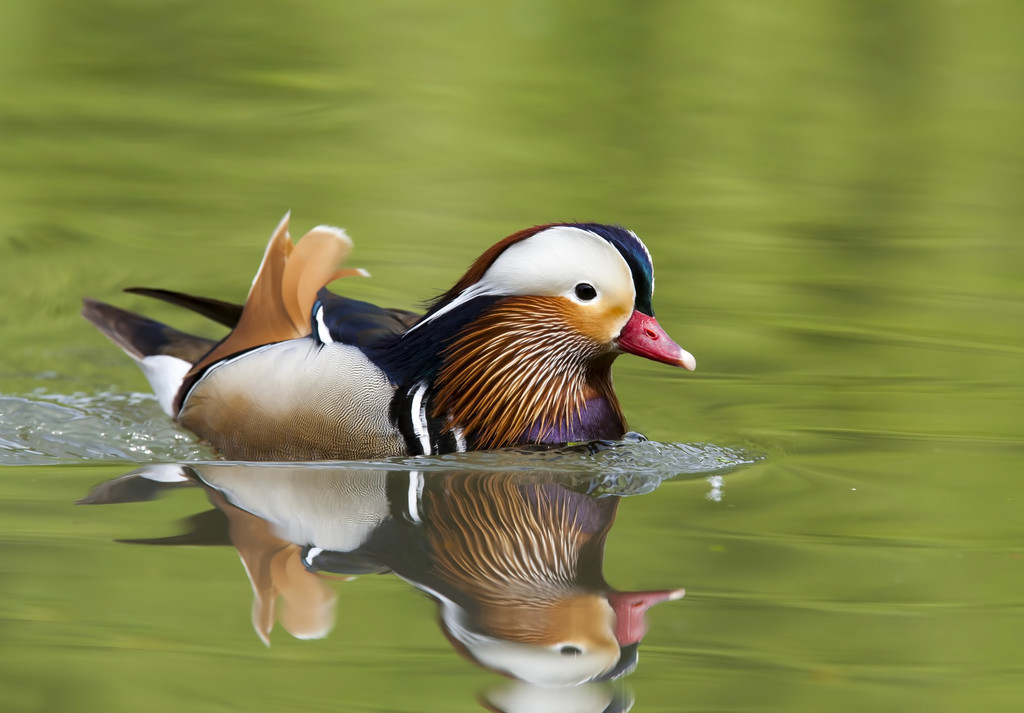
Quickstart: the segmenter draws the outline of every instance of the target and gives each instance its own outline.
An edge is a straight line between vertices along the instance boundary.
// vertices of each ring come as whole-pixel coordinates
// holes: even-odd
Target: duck
[[[652,255],[636,233],[619,226],[590,223],[550,223],[519,230],[485,250],[452,287],[433,300],[423,314],[379,306],[331,292],[325,286],[338,279],[369,275],[365,270],[343,266],[354,244],[344,229],[317,226],[292,243],[289,212],[274,229],[244,305],[158,288],[129,288],[125,291],[161,300],[195,311],[231,329],[219,342],[184,332],[139,314],[86,297],[81,314],[141,366],[164,412],[231,461],[307,461],[372,459],[621,439],[628,426],[612,384],[611,363],[624,352],[693,372],[696,360],[670,337],[655,318],[652,302],[654,279]]]

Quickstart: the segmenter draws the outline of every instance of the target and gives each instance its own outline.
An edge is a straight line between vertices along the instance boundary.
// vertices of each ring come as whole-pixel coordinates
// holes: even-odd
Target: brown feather
[[[270,633],[276,620],[280,620],[286,631],[299,638],[321,638],[333,627],[335,594],[316,574],[306,569],[302,562],[301,547],[278,537],[269,521],[233,505],[219,490],[207,489],[211,500],[228,518],[231,541],[243,562],[253,590],[252,622],[254,629],[265,645],[270,646]],[[283,601],[279,612],[277,606],[279,596]]]
[[[527,500],[519,488],[523,481],[519,474],[473,474],[454,486],[456,492],[432,498],[433,516],[430,535],[437,573],[461,590],[480,599],[509,601],[519,598],[534,602],[542,591],[552,597],[563,596],[577,584],[577,557],[582,547],[592,536],[571,519],[567,499],[537,498],[535,502]]]
[[[511,641],[548,646],[569,636],[615,645],[607,631],[601,630],[607,619],[608,604],[582,580],[581,560],[591,541],[603,541],[607,528],[588,533],[567,498],[548,498],[543,487],[531,488],[528,496],[522,491],[523,479],[519,474],[471,474],[454,482],[443,497],[431,493],[432,523],[429,533],[436,574],[478,603],[481,624],[489,634]]]
[[[207,367],[232,355],[260,346],[305,336],[311,333],[309,317],[319,289],[339,277],[366,273],[353,269],[337,269],[351,250],[351,242],[342,232],[320,227],[308,232],[294,247],[288,232],[288,215],[281,222],[272,236],[236,327],[224,340],[195,364],[184,380],[188,385]]]
[[[280,292],[287,312],[297,332],[303,336],[311,331],[309,326],[310,314],[319,289],[331,282],[342,277],[366,274],[358,269],[339,270],[337,266],[346,259],[352,247],[351,241],[339,231],[321,226],[306,233],[295,246],[285,265]]]
[[[537,297],[513,297],[504,300],[482,316],[465,327],[450,347],[442,353],[443,365],[437,378],[433,412],[434,417],[446,416],[449,428],[459,425],[467,435],[473,434],[482,449],[498,448],[515,444],[534,424],[541,423],[541,432],[568,425],[574,415],[579,416],[587,400],[595,396],[604,396],[615,411],[624,427],[625,421],[611,384],[610,368],[615,355],[603,344],[580,332],[573,321],[574,315],[563,298]]]

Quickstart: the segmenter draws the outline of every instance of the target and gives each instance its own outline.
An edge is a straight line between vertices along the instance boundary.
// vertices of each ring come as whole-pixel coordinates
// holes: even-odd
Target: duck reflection
[[[193,516],[190,531],[174,538],[134,541],[152,544],[191,544],[229,542],[238,550],[254,590],[253,627],[266,644],[275,621],[297,638],[324,637],[334,624],[335,595],[327,577],[391,572],[430,596],[438,605],[441,629],[458,652],[481,665],[527,683],[547,687],[564,687],[619,678],[635,666],[640,642],[646,631],[645,611],[655,603],[682,597],[685,590],[617,591],[602,576],[604,548],[620,499],[594,478],[531,472],[432,472],[287,466],[209,464],[147,467],[95,488],[82,502],[94,504],[153,498],[160,489],[192,484],[203,487],[222,516]],[[533,695],[513,686],[497,691],[487,700],[495,710],[516,710]],[[621,697],[610,696],[601,710],[628,710]]]

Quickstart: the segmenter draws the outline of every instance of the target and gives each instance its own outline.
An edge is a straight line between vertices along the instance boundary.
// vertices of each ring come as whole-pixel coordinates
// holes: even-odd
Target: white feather
[[[161,408],[170,416],[174,417],[173,403],[176,395],[186,375],[192,366],[191,362],[167,355],[150,355],[137,361],[156,395]]]
[[[182,482],[186,482],[190,479],[185,475],[184,467],[177,464],[152,464],[139,469],[135,474],[150,481],[165,483]]]
[[[423,474],[419,471],[410,471],[409,476],[410,480],[408,492],[408,509],[410,517],[415,524],[422,524],[422,519],[419,509],[419,505],[422,495],[425,483]]]
[[[413,393],[410,410],[414,434],[419,441],[424,455],[429,455],[433,452],[429,434],[429,427],[423,398],[427,389],[427,383],[424,381],[419,383]]]
[[[334,341],[326,324],[324,318],[324,308],[321,304],[315,315],[315,319],[317,327],[317,336],[319,341],[323,344],[332,344]]]
[[[569,226],[556,226],[539,232],[506,248],[487,270],[479,281],[467,288],[452,302],[412,327],[408,333],[479,296],[564,296],[575,301],[574,288],[579,283],[590,283],[599,295],[609,300],[632,305],[635,298],[635,291],[629,266],[616,248],[603,238],[589,231]]]

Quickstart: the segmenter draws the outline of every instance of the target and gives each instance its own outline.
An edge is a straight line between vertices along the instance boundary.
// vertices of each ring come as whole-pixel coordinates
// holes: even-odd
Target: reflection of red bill
[[[642,639],[647,629],[645,614],[650,607],[661,602],[681,599],[685,594],[685,589],[657,590],[634,592],[610,592],[607,596],[616,615],[615,635],[620,646],[626,646],[637,643]]]
[[[656,361],[676,366],[680,366],[690,371],[694,371],[696,367],[695,359],[691,354],[684,350],[667,334],[654,317],[635,310],[618,337],[618,347],[623,351]]]

